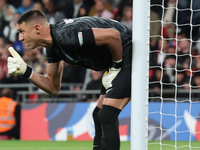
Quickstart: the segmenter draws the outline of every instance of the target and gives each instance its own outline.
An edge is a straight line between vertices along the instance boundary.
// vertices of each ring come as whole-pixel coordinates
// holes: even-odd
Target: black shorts
[[[105,95],[105,98],[121,99],[124,98],[131,97],[131,66],[127,68],[122,68],[121,70],[116,77],[112,82],[112,87],[107,90],[102,85],[101,91],[101,95]]]

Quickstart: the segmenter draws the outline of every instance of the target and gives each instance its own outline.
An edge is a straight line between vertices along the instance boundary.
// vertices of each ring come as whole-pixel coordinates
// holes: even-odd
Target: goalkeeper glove
[[[8,73],[11,75],[15,74],[19,74],[29,79],[32,77],[33,72],[32,68],[25,63],[19,54],[15,51],[13,47],[9,47],[8,49],[10,53],[13,57],[8,57],[7,62],[8,69]]]
[[[122,60],[118,60],[120,61],[113,61],[113,67],[109,68],[109,70],[105,72],[102,78],[102,83],[106,90],[112,85],[113,84],[111,84],[114,79],[120,71],[121,69],[122,64]]]

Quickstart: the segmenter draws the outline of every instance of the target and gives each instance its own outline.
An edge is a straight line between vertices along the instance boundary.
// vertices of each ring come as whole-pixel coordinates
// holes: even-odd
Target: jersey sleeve
[[[61,60],[54,50],[49,48],[46,49],[48,63],[53,63],[61,61]]]
[[[95,42],[93,33],[92,29],[86,26],[81,26],[79,23],[75,22],[71,23],[71,24],[66,21],[63,21],[64,25],[62,26],[60,30],[57,30],[57,36],[55,36],[59,38],[60,39],[55,39],[59,41],[60,45],[63,49],[67,48],[68,50],[72,50],[81,48],[82,47],[95,46]]]

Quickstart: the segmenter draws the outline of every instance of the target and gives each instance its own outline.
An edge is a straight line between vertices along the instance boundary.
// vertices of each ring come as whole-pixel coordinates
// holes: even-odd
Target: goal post
[[[133,0],[133,13],[132,36],[133,47],[132,60],[132,75],[131,108],[131,150],[147,150],[148,148],[148,84],[149,74],[148,70],[149,64],[149,39],[150,5],[150,1],[148,0]]]

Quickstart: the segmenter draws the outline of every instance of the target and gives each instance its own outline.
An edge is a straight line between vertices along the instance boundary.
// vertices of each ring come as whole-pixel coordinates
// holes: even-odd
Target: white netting
[[[200,149],[200,144],[195,141],[200,141],[200,33],[199,29],[200,25],[200,0],[151,0],[150,31],[150,53],[149,82],[149,141],[150,139],[149,145],[158,145],[160,150],[171,149],[189,149]]]

